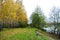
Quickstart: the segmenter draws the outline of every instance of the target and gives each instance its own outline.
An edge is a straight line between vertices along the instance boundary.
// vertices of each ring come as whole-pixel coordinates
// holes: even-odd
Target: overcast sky
[[[40,7],[44,13],[44,14],[48,19],[49,17],[49,15],[48,15],[50,11],[50,10],[53,6],[60,7],[60,0],[23,0],[23,4],[27,13],[28,18],[29,18],[36,7],[37,5],[40,6]]]

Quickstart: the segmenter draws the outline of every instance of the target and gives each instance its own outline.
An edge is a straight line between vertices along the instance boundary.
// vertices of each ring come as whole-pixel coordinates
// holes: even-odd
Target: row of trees
[[[0,0],[0,25],[3,25],[3,27],[10,27],[8,26],[13,27],[17,26],[15,27],[19,26],[24,27],[27,25],[28,21],[26,13],[23,6],[22,1],[16,0],[16,2],[15,2],[12,0]],[[31,22],[31,26],[41,28],[39,27],[44,27],[46,24],[45,20],[45,16],[42,14],[44,14],[39,6],[37,6],[35,10],[32,14],[30,18]],[[60,9],[54,7],[52,10],[51,15],[50,14],[51,18],[49,19],[53,19],[51,21],[53,20],[53,24],[55,25],[55,30],[57,26],[54,24],[58,24],[60,16],[59,17]]]
[[[16,26],[20,27],[18,26],[23,27],[24,26],[25,27],[27,23],[28,22],[26,13],[23,6],[22,1],[16,0],[16,2],[13,1],[15,0],[0,0],[1,4],[0,2],[0,25],[3,25],[3,27],[18,27]],[[20,26],[20,24],[21,24],[21,25]]]
[[[23,7],[22,1],[17,0],[15,3],[13,0],[0,0],[1,4],[0,2],[1,6],[0,4],[1,8],[0,6],[0,25],[3,25],[3,27],[10,27],[8,26],[13,27],[17,26],[15,27],[19,26],[24,27],[27,25],[27,21],[28,22],[26,13]],[[45,21],[45,16],[44,16],[42,11],[40,7],[39,9],[38,5],[35,10],[32,14],[30,18],[31,20],[31,26],[35,27],[39,27],[37,28],[44,26],[46,22]]]

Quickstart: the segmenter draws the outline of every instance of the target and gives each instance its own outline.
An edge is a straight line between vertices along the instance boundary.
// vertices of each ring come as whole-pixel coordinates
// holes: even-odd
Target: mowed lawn
[[[39,36],[40,37],[37,36],[36,31],[35,33],[36,28],[9,28],[11,29],[4,28],[3,31],[0,32],[0,40],[51,40],[49,37],[44,34]],[[41,34],[42,34],[42,33],[41,32]]]

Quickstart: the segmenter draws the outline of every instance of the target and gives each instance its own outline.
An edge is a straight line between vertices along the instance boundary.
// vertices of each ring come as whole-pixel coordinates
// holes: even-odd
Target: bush
[[[23,28],[26,27],[27,27],[27,23],[23,22],[19,22],[19,26]]]

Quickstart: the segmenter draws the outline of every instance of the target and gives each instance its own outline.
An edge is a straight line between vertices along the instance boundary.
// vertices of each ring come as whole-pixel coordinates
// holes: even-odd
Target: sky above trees
[[[53,6],[60,7],[60,0],[23,0],[23,4],[27,13],[28,19],[30,17],[32,13],[35,9],[38,4],[42,10],[47,18],[49,18],[49,14],[50,10]]]

